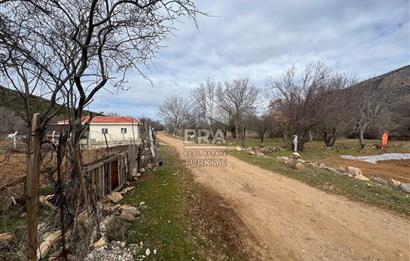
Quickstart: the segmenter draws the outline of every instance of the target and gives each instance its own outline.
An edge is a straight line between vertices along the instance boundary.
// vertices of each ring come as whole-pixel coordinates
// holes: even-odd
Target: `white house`
[[[112,144],[128,144],[134,142],[132,141],[138,142],[140,137],[139,126],[139,120],[134,118],[121,116],[96,116],[92,118],[90,123],[88,137],[88,143],[91,145],[96,144],[100,144],[105,143],[105,139]],[[68,121],[58,121],[57,125],[66,125]],[[83,122],[84,123],[88,121],[88,117],[84,117]]]

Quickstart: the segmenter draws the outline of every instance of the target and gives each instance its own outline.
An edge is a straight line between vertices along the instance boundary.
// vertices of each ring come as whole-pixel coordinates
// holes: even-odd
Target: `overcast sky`
[[[90,109],[102,112],[114,112],[125,115],[144,116],[158,118],[157,112],[159,104],[166,96],[175,95],[188,96],[190,91],[208,78],[218,81],[225,81],[240,77],[247,77],[258,87],[263,88],[268,77],[277,77],[287,68],[293,65],[300,68],[311,62],[322,61],[335,70],[353,73],[361,80],[410,64],[410,51],[409,0],[288,0],[284,1],[268,0],[201,0],[196,2],[200,10],[210,13],[212,17],[198,17],[199,30],[189,21],[182,21],[176,25],[175,35],[168,40],[152,61],[152,65],[146,72],[152,82],[153,86],[137,73],[129,74],[127,84],[129,91],[102,91],[96,98]]]

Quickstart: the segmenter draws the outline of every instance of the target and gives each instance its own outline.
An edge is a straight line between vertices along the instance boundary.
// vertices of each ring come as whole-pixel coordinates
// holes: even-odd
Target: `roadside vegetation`
[[[310,160],[319,160],[325,157],[344,155],[351,155],[355,156],[360,155],[373,155],[387,153],[410,153],[410,142],[406,141],[391,141],[389,147],[385,151],[372,147],[374,145],[378,145],[381,140],[373,139],[368,139],[364,141],[365,146],[363,149],[359,150],[357,146],[357,140],[349,139],[341,139],[336,140],[334,147],[330,148],[325,148],[322,141],[313,141],[306,143],[304,151],[297,152],[305,159]],[[284,148],[287,151],[275,152],[274,156],[288,155],[291,148],[288,144],[283,141],[283,138],[265,138],[263,142],[255,138],[248,138],[245,142],[245,147],[264,146],[275,146]],[[240,142],[236,139],[229,139],[225,144],[229,146],[241,146]]]
[[[194,182],[192,174],[186,169],[178,159],[174,150],[169,147],[161,147],[160,152],[164,165],[153,172],[147,172],[138,182],[135,189],[121,202],[139,207],[143,215],[134,222],[128,233],[128,243],[143,245],[143,252],[149,247],[151,254],[149,258],[164,260],[241,260],[249,259],[240,240],[238,228],[245,227],[231,209],[225,205],[222,199],[202,186]]]
[[[388,186],[383,186],[370,182],[356,180],[345,176],[332,174],[329,170],[307,167],[303,170],[293,170],[275,159],[279,156],[288,156],[292,153],[288,150],[274,152],[270,155],[262,157],[256,155],[252,155],[245,151],[241,151],[231,150],[229,153],[237,158],[271,171],[300,181],[330,193],[343,195],[352,200],[389,210],[406,216],[410,216],[410,196],[403,192],[397,190]],[[315,161],[320,161],[325,158],[335,158],[341,154],[349,154],[351,155],[364,154],[368,155],[381,153],[380,150],[368,148],[359,152],[353,140],[339,140],[333,149],[323,149],[319,142],[311,142],[307,144],[305,151],[300,153],[304,160]],[[279,139],[267,139],[263,144],[254,139],[249,139],[245,142],[250,146],[264,145],[265,146],[282,146],[285,144]],[[392,146],[387,152],[410,152],[409,147],[405,147],[403,141],[400,146]],[[373,144],[378,142],[369,140],[367,144]],[[235,145],[235,142],[228,142],[228,145]],[[340,149],[335,149],[340,145]]]

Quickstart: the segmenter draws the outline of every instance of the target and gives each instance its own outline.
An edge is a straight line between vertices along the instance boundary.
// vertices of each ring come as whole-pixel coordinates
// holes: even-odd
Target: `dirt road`
[[[203,183],[222,195],[235,210],[255,237],[244,239],[251,250],[257,253],[260,258],[266,260],[410,260],[410,221],[406,219],[381,210],[350,201],[343,197],[329,194],[308,186],[300,182],[244,162],[230,156],[226,156],[227,167],[197,167],[191,168],[197,181]],[[176,148],[181,157],[185,154],[182,140],[163,135],[159,135],[160,140]]]

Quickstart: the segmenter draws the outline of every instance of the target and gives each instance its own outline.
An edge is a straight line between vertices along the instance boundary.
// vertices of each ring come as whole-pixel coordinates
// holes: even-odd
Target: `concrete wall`
[[[136,141],[140,140],[139,139],[139,127],[136,123],[132,124],[131,123],[127,124],[121,123],[115,124],[95,123],[90,124],[90,130],[89,135],[90,139],[90,143],[97,142],[101,142],[105,141],[104,135],[101,130],[104,128],[108,129],[107,138],[107,142],[120,141],[131,141],[134,136]],[[126,128],[128,133],[121,133],[121,128]],[[132,132],[134,128],[134,133]]]

